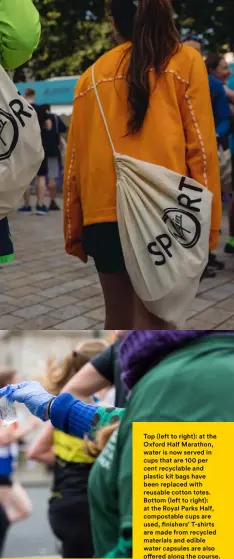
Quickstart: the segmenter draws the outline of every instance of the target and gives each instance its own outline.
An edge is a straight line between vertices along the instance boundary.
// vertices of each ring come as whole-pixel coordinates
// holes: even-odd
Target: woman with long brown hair
[[[210,250],[215,249],[219,237],[221,210],[220,181],[215,133],[206,68],[201,56],[195,50],[181,44],[180,38],[176,29],[170,0],[110,0],[110,9],[118,46],[101,57],[95,64],[95,81],[109,130],[116,153],[159,166],[196,180],[214,193],[210,243]],[[74,109],[70,128],[64,186],[65,203],[64,212],[66,252],[85,261],[89,255],[94,258],[104,295],[106,310],[106,328],[166,329],[171,327],[150,313],[136,294],[128,274],[119,235],[116,202],[116,173],[112,150],[96,98],[91,68],[79,79],[75,92]]]

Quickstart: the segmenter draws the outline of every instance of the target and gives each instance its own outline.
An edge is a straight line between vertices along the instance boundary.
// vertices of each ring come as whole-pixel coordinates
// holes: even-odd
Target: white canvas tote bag
[[[13,82],[0,65],[0,82],[1,86],[0,91],[0,219],[7,216],[11,211],[17,207],[26,189],[36,175],[44,157],[44,152],[42,146],[41,133],[36,112],[18,92]]]
[[[204,186],[192,179],[181,175],[163,167],[116,153],[95,81],[95,64],[92,69],[93,86],[112,149],[115,163],[117,180],[117,210],[119,231],[126,267],[135,291],[150,312],[166,321],[171,322],[177,327],[182,327],[187,317],[188,311],[197,293],[201,276],[208,262],[212,199],[212,195]]]

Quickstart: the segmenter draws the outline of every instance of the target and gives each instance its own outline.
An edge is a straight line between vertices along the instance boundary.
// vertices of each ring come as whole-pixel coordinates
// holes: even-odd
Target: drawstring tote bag
[[[156,316],[178,327],[183,327],[199,287],[200,279],[208,261],[212,200],[212,194],[202,185],[194,180],[163,167],[116,153],[95,80],[95,64],[92,68],[92,80],[95,93],[112,150],[115,163],[117,182],[117,210],[119,231],[126,267],[135,291],[147,309]]]
[[[37,174],[44,157],[44,153],[41,138],[41,133],[36,112],[18,92],[14,84],[3,68],[0,65],[0,81],[1,85],[0,92],[0,219],[4,218],[13,210],[17,208],[26,189]]]

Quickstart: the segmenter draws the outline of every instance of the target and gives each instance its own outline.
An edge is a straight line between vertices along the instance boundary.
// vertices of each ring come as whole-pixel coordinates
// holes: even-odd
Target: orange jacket
[[[150,104],[142,130],[136,135],[126,135],[126,127],[129,116],[127,97],[126,71],[131,43],[126,43],[110,51],[98,60],[95,67],[95,77],[116,152],[123,154],[168,168],[184,175],[190,176],[211,190],[214,196],[210,246],[211,251],[217,247],[221,222],[221,192],[219,166],[214,122],[207,73],[202,57],[192,47],[182,46],[179,52],[172,57],[167,68],[157,83],[154,72],[150,72],[151,90]],[[112,152],[93,89],[91,69],[90,67],[79,80],[76,87],[73,113],[69,135],[64,184],[64,220],[66,252],[87,261],[81,246],[82,229],[84,225],[117,221],[116,202],[116,177]]]

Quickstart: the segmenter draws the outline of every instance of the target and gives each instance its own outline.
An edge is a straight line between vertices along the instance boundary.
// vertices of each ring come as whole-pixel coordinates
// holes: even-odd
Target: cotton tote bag
[[[190,307],[197,293],[202,274],[208,262],[212,199],[212,195],[204,186],[192,179],[181,175],[163,167],[116,153],[95,80],[95,64],[92,68],[92,78],[94,90],[111,146],[115,163],[117,182],[117,210],[119,231],[126,267],[135,291],[147,309],[159,318],[172,323],[177,327],[183,327]]]
[[[0,65],[0,82],[1,86],[0,91],[0,219],[6,217],[11,211],[17,207],[26,189],[36,175],[44,157],[44,152],[42,147],[41,134],[37,116],[35,111],[19,93],[11,79]]]

